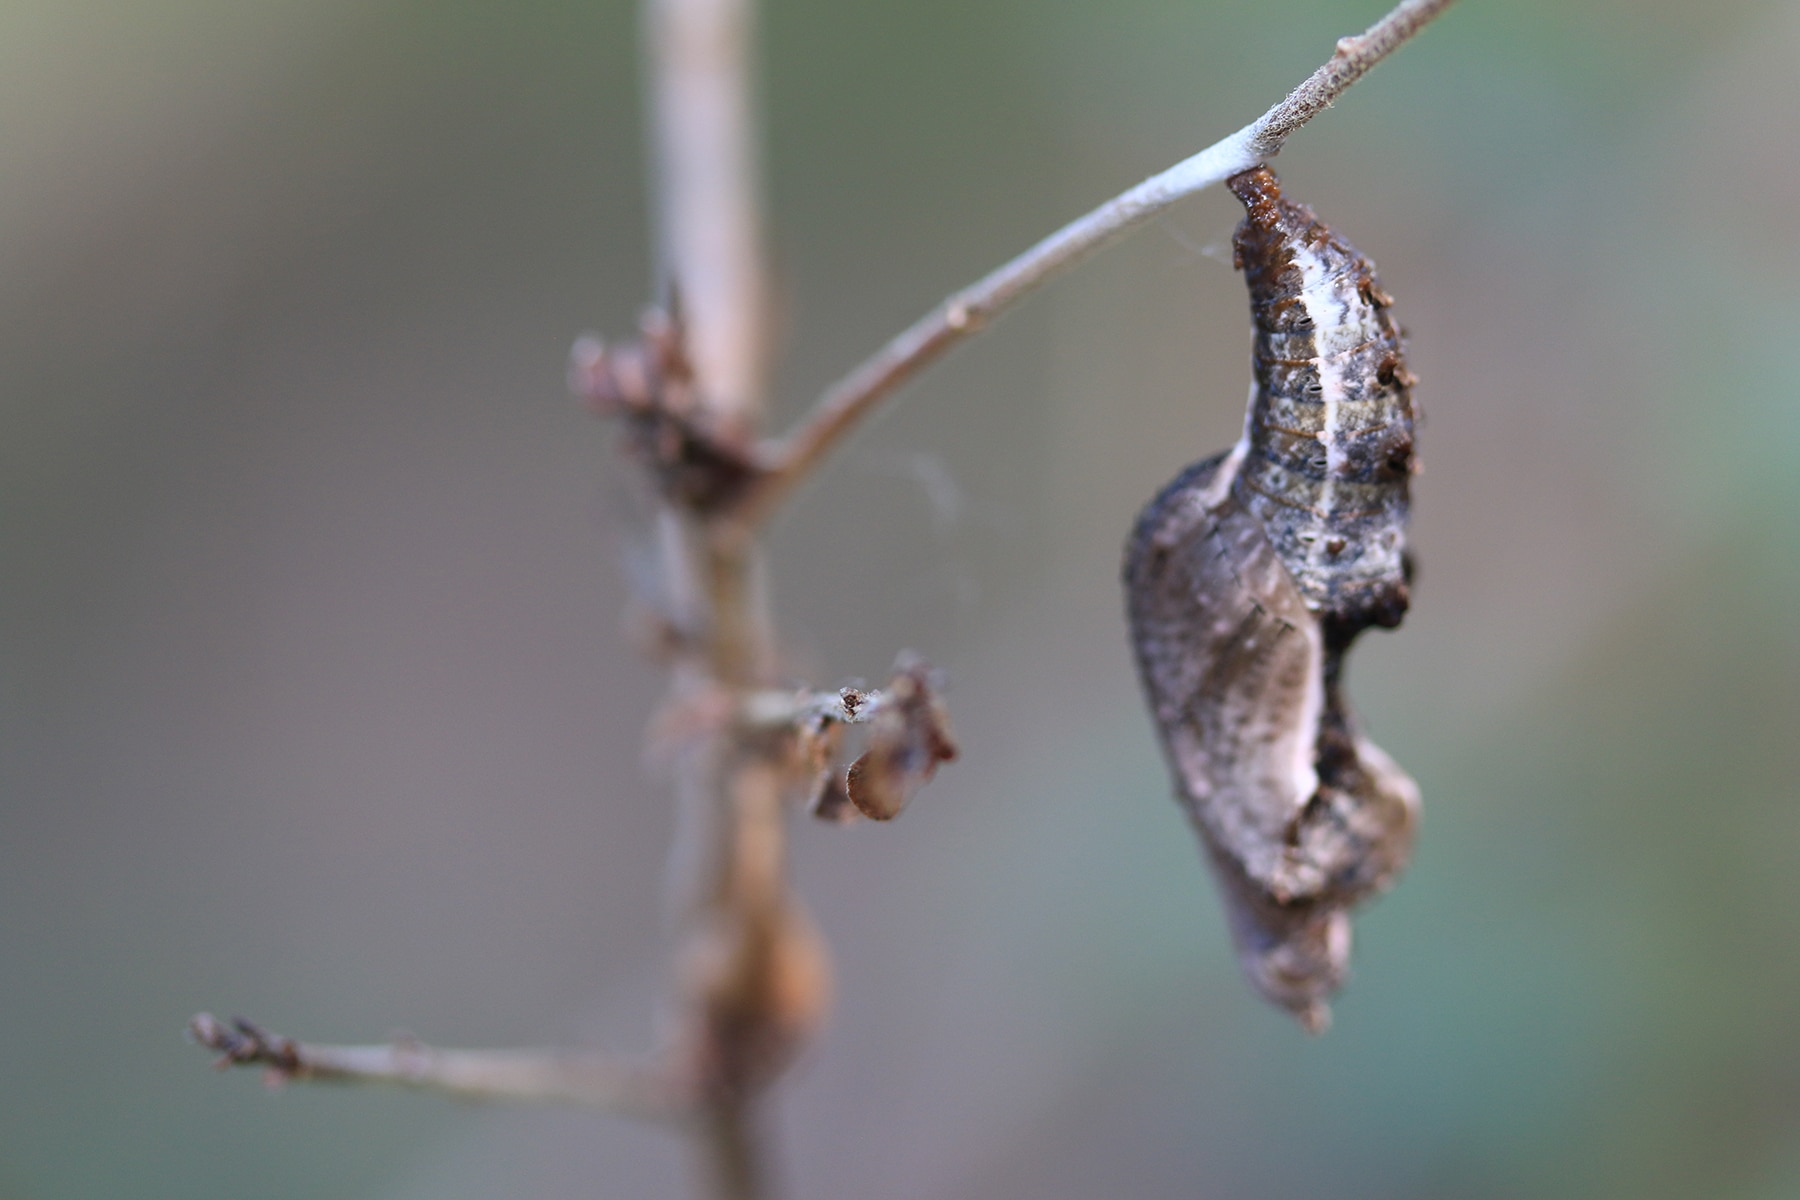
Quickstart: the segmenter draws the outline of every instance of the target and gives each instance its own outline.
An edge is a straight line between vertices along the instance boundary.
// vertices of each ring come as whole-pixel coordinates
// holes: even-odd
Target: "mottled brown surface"
[[[1340,685],[1344,657],[1356,635],[1370,624],[1397,625],[1406,608],[1409,567],[1404,548],[1413,416],[1397,334],[1369,264],[1321,226],[1309,211],[1283,201],[1271,172],[1260,168],[1231,180],[1248,213],[1237,239],[1238,260],[1250,286],[1256,334],[1255,378],[1245,446],[1186,469],[1145,508],[1126,550],[1125,583],[1133,643],[1145,692],[1180,795],[1213,860],[1244,969],[1259,991],[1316,1031],[1330,1019],[1326,1002],[1348,973],[1350,907],[1390,883],[1410,855],[1418,798],[1414,784],[1385,754],[1359,734]],[[1332,375],[1336,411],[1324,402],[1321,371]]]
[[[1308,208],[1285,200],[1269,168],[1259,166],[1228,181],[1247,211],[1234,237],[1234,262],[1243,270],[1250,295],[1254,342],[1249,454],[1234,486],[1245,505],[1256,515],[1314,611],[1362,626],[1397,624],[1409,601],[1403,559],[1413,455],[1414,414],[1401,337],[1371,262],[1324,226]]]
[[[1409,855],[1417,796],[1411,781],[1358,733],[1338,685],[1345,642],[1327,635],[1320,618],[1309,610],[1258,521],[1238,502],[1220,471],[1234,469],[1230,456],[1216,456],[1184,471],[1145,508],[1127,548],[1125,574],[1128,611],[1140,676],[1180,796],[1214,861],[1245,972],[1263,995],[1317,1030],[1329,1019],[1325,1001],[1345,978],[1350,944],[1347,908],[1389,882]],[[1313,778],[1301,779],[1301,764],[1311,765]]]

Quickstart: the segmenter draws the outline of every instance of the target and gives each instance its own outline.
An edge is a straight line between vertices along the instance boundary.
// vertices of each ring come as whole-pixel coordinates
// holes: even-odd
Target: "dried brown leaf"
[[[898,815],[921,786],[932,778],[939,763],[955,759],[957,752],[945,707],[935,689],[931,671],[918,660],[903,659],[871,724],[868,748],[849,768],[845,781],[846,796],[859,812],[873,820],[886,821]]]

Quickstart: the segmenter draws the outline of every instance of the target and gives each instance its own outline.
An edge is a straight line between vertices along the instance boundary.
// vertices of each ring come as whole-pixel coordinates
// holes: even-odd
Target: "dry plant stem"
[[[770,1194],[768,1151],[760,1135],[757,1088],[742,1083],[763,1025],[780,1023],[768,994],[779,987],[776,949],[791,935],[785,879],[785,837],[779,790],[768,783],[756,752],[740,743],[736,725],[714,733],[676,764],[675,789],[685,811],[682,826],[700,845],[675,847],[676,862],[698,869],[683,916],[686,956],[703,965],[687,970],[678,1018],[692,1070],[724,1076],[723,1082],[701,1088],[692,1131],[703,1156],[711,1194],[724,1200],[757,1200]],[[702,660],[677,666],[671,692],[716,688],[738,695],[762,685],[773,656],[756,545],[719,536],[700,522],[678,514],[687,531],[688,560],[665,560],[665,571],[698,570],[707,633]]]
[[[1454,0],[1404,0],[1362,35],[1341,38],[1332,57],[1257,121],[1103,204],[945,301],[828,389],[797,429],[768,453],[769,472],[747,501],[744,515],[753,520],[767,518],[797,484],[806,478],[838,442],[884,399],[951,348],[978,333],[995,318],[1061,272],[1167,211],[1177,202],[1277,154],[1288,137],[1451,4]]]
[[[684,968],[678,1014],[678,1057],[699,1082],[693,1132],[704,1157],[709,1191],[723,1200],[758,1200],[772,1190],[758,1111],[758,1091],[785,1058],[786,1040],[803,1038],[817,990],[791,1010],[783,1007],[783,986],[808,975],[789,961],[820,953],[786,894],[781,794],[758,752],[736,725],[712,733],[675,763],[683,833],[699,845],[676,847],[676,858],[699,871],[683,914]],[[681,309],[701,400],[717,423],[754,431],[765,402],[768,296],[763,255],[752,79],[754,0],[644,0],[661,279]],[[677,665],[670,683],[675,696],[718,688],[737,697],[765,685],[774,657],[759,546],[749,538],[665,501],[661,516],[665,595],[686,597],[694,610],[680,615],[699,636],[698,652]]]
[[[661,1120],[679,1119],[687,1105],[666,1074],[592,1053],[439,1049],[406,1039],[389,1044],[348,1046],[301,1043],[239,1020],[228,1024],[202,1013],[189,1024],[192,1038],[220,1054],[219,1066],[262,1065],[274,1083],[295,1080],[354,1083],[382,1083],[476,1100],[559,1102],[595,1107],[622,1115]]]
[[[751,0],[645,0],[643,7],[657,181],[655,208],[663,285],[677,288],[691,330],[690,349],[713,410],[740,418],[753,418],[761,405],[766,373],[766,290],[751,69],[755,11]]]
[[[708,1167],[715,1194],[724,1197],[759,1197],[769,1191],[766,1164],[754,1113],[744,1104],[728,1106],[715,1105],[704,1115],[698,1134],[704,1141],[708,1158]]]

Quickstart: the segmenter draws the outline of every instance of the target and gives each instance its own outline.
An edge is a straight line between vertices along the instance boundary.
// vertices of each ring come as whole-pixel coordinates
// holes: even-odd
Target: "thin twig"
[[[855,687],[845,687],[834,692],[765,690],[748,694],[743,698],[739,719],[751,729],[782,730],[796,728],[815,721],[828,721],[843,724],[858,724],[870,722],[887,702],[887,696],[881,691]]]
[[[227,1024],[204,1012],[191,1020],[189,1030],[195,1041],[219,1054],[218,1066],[261,1065],[274,1083],[296,1080],[355,1083],[382,1083],[480,1100],[566,1103],[600,1108],[617,1114],[656,1120],[680,1120],[693,1108],[672,1076],[652,1067],[628,1065],[598,1054],[584,1052],[467,1050],[438,1049],[406,1038],[384,1045],[339,1046],[297,1042],[237,1017]]]
[[[1054,233],[1024,253],[948,298],[827,390],[801,424],[781,442],[766,451],[767,472],[745,500],[741,515],[752,521],[768,517],[847,433],[883,400],[951,348],[977,334],[995,318],[1055,276],[1166,211],[1177,202],[1275,155],[1289,136],[1451,4],[1454,0],[1404,0],[1362,35],[1340,39],[1332,58],[1257,121],[1117,196]]]
[[[771,1192],[773,1186],[768,1178],[767,1154],[762,1151],[763,1134],[748,1103],[727,1103],[714,1105],[706,1116],[704,1134],[708,1158],[707,1168],[714,1192],[725,1200],[754,1200]]]

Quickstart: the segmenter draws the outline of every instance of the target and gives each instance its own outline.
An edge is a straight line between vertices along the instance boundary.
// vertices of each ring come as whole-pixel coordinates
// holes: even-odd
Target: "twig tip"
[[[190,1019],[187,1030],[190,1039],[219,1055],[213,1065],[220,1070],[236,1065],[264,1064],[271,1074],[280,1076],[283,1081],[301,1073],[304,1068],[298,1045],[293,1039],[272,1032],[242,1017],[233,1017],[227,1024],[206,1011]]]

